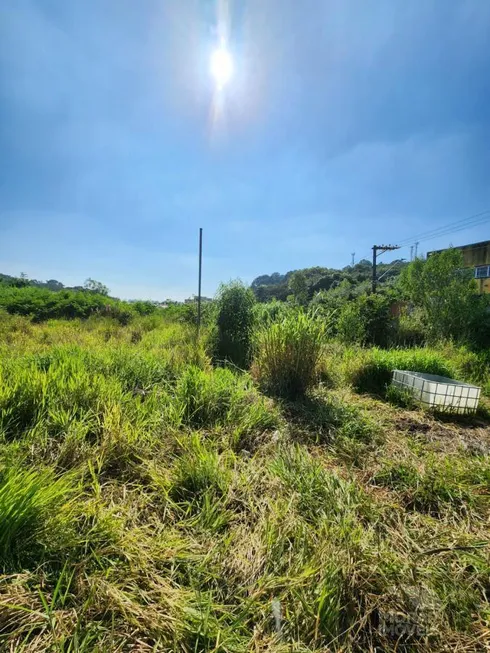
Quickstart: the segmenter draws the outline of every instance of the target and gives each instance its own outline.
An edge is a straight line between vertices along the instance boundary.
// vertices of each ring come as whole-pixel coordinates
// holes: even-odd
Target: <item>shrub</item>
[[[226,285],[222,285],[219,290],[217,302],[217,328],[214,338],[214,359],[220,362],[230,362],[242,369],[248,368],[251,362],[252,354],[252,340],[253,334],[255,297],[252,291],[240,282],[236,281]]]
[[[403,389],[393,385],[388,385],[386,389],[386,399],[392,404],[399,407],[409,409],[415,409],[419,405],[412,394],[409,390]]]
[[[386,346],[395,330],[396,321],[390,310],[391,301],[388,297],[377,294],[372,295],[363,295],[345,304],[340,313],[337,326],[339,336],[342,341],[351,344]]]
[[[133,314],[128,304],[107,297],[90,291],[79,291],[69,290],[53,291],[32,286],[18,288],[0,286],[0,308],[6,309],[7,313],[28,316],[34,321],[39,322],[51,319],[66,318],[64,319],[86,318],[95,314],[99,314],[114,318],[124,325],[129,323],[132,318]]]
[[[129,306],[122,302],[114,301],[110,303],[106,303],[98,312],[102,315],[114,319],[122,326],[127,326],[132,321],[134,314]]]
[[[295,398],[305,395],[306,391],[313,385],[317,375],[317,368],[324,344],[326,327],[324,323],[304,313],[300,312],[292,315],[259,331],[257,336],[256,353],[253,369],[253,374],[264,390],[272,394],[288,398]]]
[[[133,309],[141,316],[146,316],[154,314],[157,310],[156,306],[153,302],[149,301],[137,301],[132,304]]]
[[[348,403],[340,396],[333,392],[320,388],[311,392],[309,397],[301,402],[297,402],[289,407],[289,411],[298,426],[306,429],[314,438],[317,443],[332,442],[342,438],[348,438],[366,444],[370,443],[376,440],[377,431],[375,423],[368,417],[367,413],[356,405]]]
[[[169,306],[163,310],[163,315],[174,320],[187,325],[197,326],[198,311],[197,298],[194,301],[183,304],[177,304]],[[216,305],[214,301],[205,300],[201,304],[201,325],[210,325],[215,321],[216,315]]]
[[[472,383],[479,384],[484,384],[490,380],[490,350],[483,351],[478,353],[470,351],[463,347],[453,353],[448,349],[448,357],[452,360],[464,379]]]

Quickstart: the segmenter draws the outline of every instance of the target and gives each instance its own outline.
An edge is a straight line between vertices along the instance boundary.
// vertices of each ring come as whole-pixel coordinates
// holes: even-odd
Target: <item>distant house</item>
[[[477,243],[456,247],[453,249],[458,249],[462,254],[465,267],[474,269],[474,275],[478,285],[480,293],[490,293],[490,240]],[[446,250],[439,250],[428,252],[427,257],[439,253]]]

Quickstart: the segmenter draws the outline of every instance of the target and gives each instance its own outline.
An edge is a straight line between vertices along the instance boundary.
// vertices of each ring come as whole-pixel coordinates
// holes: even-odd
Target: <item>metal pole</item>
[[[199,230],[199,264],[198,287],[198,294],[197,317],[197,337],[199,338],[200,333],[201,321],[201,292],[202,270],[202,233],[203,229],[201,227]]]
[[[376,292],[376,285],[377,279],[376,280],[377,271],[376,273],[377,257],[377,246],[373,246],[372,248],[373,252],[372,274],[372,293],[375,294]]]

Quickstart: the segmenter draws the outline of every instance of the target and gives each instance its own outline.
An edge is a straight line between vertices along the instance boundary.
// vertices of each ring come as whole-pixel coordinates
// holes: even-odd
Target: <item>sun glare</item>
[[[227,84],[231,77],[233,72],[233,62],[230,53],[222,47],[221,47],[213,52],[211,56],[210,69],[213,76],[219,89],[223,88]]]

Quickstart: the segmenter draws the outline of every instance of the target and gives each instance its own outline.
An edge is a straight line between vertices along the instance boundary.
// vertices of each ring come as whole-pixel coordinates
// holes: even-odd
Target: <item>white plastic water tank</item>
[[[481,388],[476,386],[464,383],[445,377],[425,373],[402,370],[393,370],[392,385],[411,394],[415,400],[423,405],[443,412],[466,413],[474,413],[477,409],[480,396]]]

